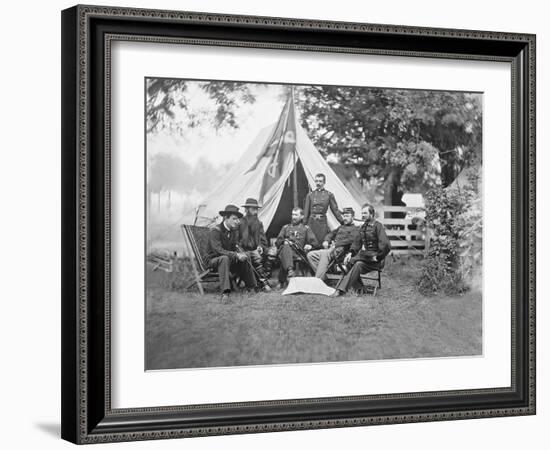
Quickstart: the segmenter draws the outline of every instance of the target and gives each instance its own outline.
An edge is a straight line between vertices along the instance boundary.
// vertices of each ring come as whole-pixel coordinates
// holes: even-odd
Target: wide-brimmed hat
[[[224,210],[220,211],[219,212],[220,215],[225,217],[226,216],[233,214],[242,219],[243,215],[239,210],[239,208],[235,205],[230,204],[226,206]]]
[[[342,212],[343,214],[347,214],[348,213],[353,215],[351,216],[355,216],[355,212],[353,208],[351,207],[345,207]]]
[[[247,198],[244,205],[241,206],[244,207],[251,207],[260,208],[260,207],[257,200],[253,198]]]

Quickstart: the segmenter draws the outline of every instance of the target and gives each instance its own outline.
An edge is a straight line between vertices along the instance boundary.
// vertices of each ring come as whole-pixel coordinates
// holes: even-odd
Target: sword
[[[269,285],[268,281],[261,276],[261,275],[252,263],[249,255],[238,245],[236,245],[236,248],[238,252],[242,253],[246,256],[246,260],[249,266],[253,272],[255,276],[257,281],[262,287],[269,286]]]
[[[341,271],[344,275],[349,271],[348,266],[344,264],[343,259],[344,259],[347,252],[342,248],[341,247],[341,251],[338,252],[337,253],[335,249],[335,253],[334,258],[335,264]]]
[[[312,274],[315,274],[315,271],[307,258],[307,254],[303,247],[299,244],[295,242],[288,239],[284,240],[286,241],[301,260],[305,263],[307,268],[309,269]]]

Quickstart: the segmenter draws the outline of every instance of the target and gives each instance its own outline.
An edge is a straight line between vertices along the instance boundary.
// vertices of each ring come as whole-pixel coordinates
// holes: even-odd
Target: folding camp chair
[[[189,289],[197,284],[201,293],[203,292],[202,283],[207,282],[219,282],[219,274],[215,271],[207,267],[204,258],[206,254],[209,237],[210,229],[206,227],[202,227],[194,225],[182,225],[181,228],[189,251],[194,273],[194,280],[184,288]]]
[[[385,265],[385,258],[381,263],[379,269],[373,269],[366,273],[360,275],[360,279],[362,287],[364,293],[368,293],[374,295],[376,295],[378,289],[381,289],[381,274],[383,269]],[[334,273],[334,268],[338,266],[336,260],[331,263],[328,269],[332,268],[332,273],[327,271],[326,277],[328,285],[336,285],[345,274],[341,272],[339,273]],[[371,281],[375,281],[376,285],[372,285]]]
[[[381,262],[378,269],[374,269],[364,274],[360,275],[362,285],[364,293],[369,293],[373,295],[376,295],[377,290],[382,288],[381,281],[381,274],[383,269],[385,265],[385,257]],[[377,286],[370,283],[370,281],[377,281]],[[369,275],[374,274],[375,275]]]

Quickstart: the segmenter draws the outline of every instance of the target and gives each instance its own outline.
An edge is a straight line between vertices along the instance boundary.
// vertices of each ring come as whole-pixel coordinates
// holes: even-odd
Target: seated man
[[[218,272],[220,280],[221,300],[223,302],[227,301],[231,287],[230,277],[231,273],[238,275],[245,283],[247,287],[252,288],[256,287],[256,281],[250,264],[247,260],[247,255],[243,252],[238,252],[239,236],[239,222],[243,215],[239,211],[237,206],[233,205],[227,205],[225,210],[218,212],[223,218],[222,222],[214,227],[210,232],[207,255],[205,259],[208,267]]]
[[[359,233],[359,229],[353,223],[355,213],[352,207],[348,207],[343,209],[343,224],[326,235],[322,244],[323,248],[319,250],[312,251],[307,254],[308,261],[316,271],[315,276],[323,280],[330,264],[333,260],[338,258],[350,249],[351,245],[355,240]]]
[[[268,280],[269,276],[264,266],[264,257],[268,248],[268,244],[264,229],[263,224],[258,218],[259,205],[257,200],[252,198],[248,198],[243,206],[245,210],[245,215],[240,221],[239,229],[240,233],[240,246],[247,255],[254,269],[257,280],[261,287],[266,291],[271,291]]]
[[[278,256],[281,262],[281,269],[279,273],[279,280],[283,286],[286,282],[288,277],[294,277],[294,260],[299,258],[295,251],[292,247],[291,242],[295,244],[298,249],[308,252],[312,247],[317,245],[317,240],[314,233],[308,225],[303,224],[303,212],[302,208],[296,207],[292,211],[292,219],[290,224],[284,225],[279,234],[276,241],[276,245],[279,250]]]
[[[355,240],[343,262],[352,268],[339,282],[336,287],[333,297],[337,297],[343,295],[351,287],[358,284],[361,275],[380,268],[382,262],[391,249],[390,244],[382,224],[374,219],[374,208],[368,204],[362,206],[362,216],[364,223],[360,228]]]

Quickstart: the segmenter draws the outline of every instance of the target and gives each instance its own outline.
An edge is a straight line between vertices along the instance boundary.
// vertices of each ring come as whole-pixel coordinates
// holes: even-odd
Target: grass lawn
[[[216,289],[202,296],[197,292],[179,292],[166,288],[160,277],[168,275],[153,275],[148,277],[146,331],[146,369],[159,369],[340,361],[478,355],[482,354],[482,303],[481,292],[472,291],[464,295],[452,297],[442,295],[427,297],[417,293],[418,270],[413,263],[392,263],[383,274],[383,287],[376,296],[349,294],[344,297],[333,298],[317,295],[292,295],[282,296],[280,292],[253,294],[233,294],[229,304],[221,304]]]

